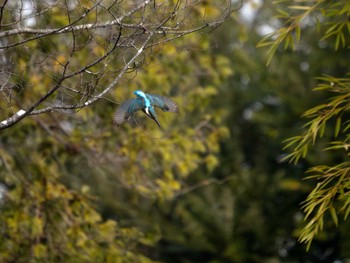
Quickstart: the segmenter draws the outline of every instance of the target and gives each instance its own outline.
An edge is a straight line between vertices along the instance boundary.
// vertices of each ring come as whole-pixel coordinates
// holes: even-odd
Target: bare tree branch
[[[0,8],[0,27],[1,29],[2,20],[4,12],[4,9],[8,1],[9,0],[5,0]]]
[[[145,51],[189,34],[209,28],[214,28],[222,24],[233,11],[230,0],[217,1],[217,9],[221,12],[210,20],[201,14],[205,1],[198,0],[194,1],[186,0],[156,2],[151,0],[141,1],[91,1],[91,5],[81,5],[63,1],[50,2],[42,1],[32,1],[32,7],[25,7],[25,1],[16,1],[18,5],[5,1],[0,8],[0,76],[0,96],[4,96],[7,105],[0,104],[0,130],[11,127],[29,115],[36,115],[57,110],[71,110],[84,108],[102,98],[115,87],[127,72],[138,69],[134,65],[140,65],[147,55]],[[102,89],[97,83],[104,83]]]
[[[215,184],[217,185],[221,185],[226,183],[236,178],[233,176],[229,176],[222,179],[210,178],[206,180],[204,180],[194,185],[190,186],[187,187],[181,190],[174,195],[174,198],[182,197],[183,196],[198,189]]]

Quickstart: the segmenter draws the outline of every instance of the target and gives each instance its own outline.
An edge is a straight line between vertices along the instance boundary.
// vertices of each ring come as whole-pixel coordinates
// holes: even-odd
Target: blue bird
[[[153,95],[145,93],[142,91],[138,90],[133,93],[136,95],[136,100],[135,98],[131,98],[122,103],[116,111],[114,116],[114,120],[117,125],[121,125],[124,121],[129,119],[136,111],[142,110],[147,116],[155,121],[161,129],[154,107],[157,107],[167,112],[178,112],[178,107],[176,103],[170,99],[166,97],[159,95]]]

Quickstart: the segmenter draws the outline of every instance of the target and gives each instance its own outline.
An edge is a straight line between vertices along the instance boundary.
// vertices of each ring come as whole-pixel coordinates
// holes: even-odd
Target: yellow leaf
[[[33,251],[34,257],[38,259],[40,258],[44,258],[46,255],[46,246],[45,246],[42,244],[36,244],[35,246],[34,244]]]
[[[105,53],[105,49],[100,46],[95,46],[93,49],[93,53],[98,56],[103,56]]]
[[[181,188],[181,184],[176,180],[170,180],[169,179],[168,184],[173,190],[179,190]]]
[[[80,231],[77,236],[77,240],[76,245],[79,247],[84,247],[85,244],[88,239],[85,233],[81,231]]]
[[[87,9],[91,9],[95,3],[93,2],[95,1],[87,0],[81,0],[80,2],[80,6]]]
[[[65,56],[62,54],[61,54],[57,56],[55,63],[55,65],[60,65],[65,64],[67,60]]]
[[[217,166],[219,162],[218,161],[217,157],[213,155],[208,155],[205,159],[206,165],[208,170],[211,171]]]
[[[114,238],[115,238],[116,222],[113,220],[107,220],[106,222],[101,225],[100,224],[99,231],[99,235],[102,240],[100,241],[109,242],[113,242]]]
[[[173,54],[177,52],[175,51],[177,51],[175,46],[173,44],[169,43],[168,43],[164,45],[163,48],[164,52],[167,54]]]
[[[90,187],[87,185],[83,185],[81,189],[81,191],[83,194],[87,194],[90,190]]]
[[[38,237],[42,235],[43,231],[43,221],[38,217],[34,217],[32,220],[32,227],[31,225],[32,232],[32,236],[34,237]]]

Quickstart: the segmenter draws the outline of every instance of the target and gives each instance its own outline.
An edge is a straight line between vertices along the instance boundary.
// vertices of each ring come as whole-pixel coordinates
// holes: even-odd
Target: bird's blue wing
[[[142,109],[142,104],[139,100],[131,98],[121,104],[116,111],[114,115],[114,120],[117,125],[120,125],[132,115],[137,111]]]
[[[164,111],[174,112],[178,112],[178,107],[176,103],[172,100],[169,98],[159,95],[153,95],[147,94],[153,106],[161,108]]]

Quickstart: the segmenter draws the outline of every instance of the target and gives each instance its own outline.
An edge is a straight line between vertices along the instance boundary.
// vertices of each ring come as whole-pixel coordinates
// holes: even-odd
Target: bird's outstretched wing
[[[170,98],[159,95],[148,94],[149,97],[153,106],[161,108],[164,111],[174,112],[178,112],[178,107],[176,103],[172,100]]]
[[[114,115],[114,122],[118,125],[120,125],[132,115],[137,111],[142,109],[142,106],[140,102],[136,99],[130,98],[121,104],[116,111]]]

